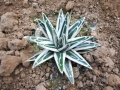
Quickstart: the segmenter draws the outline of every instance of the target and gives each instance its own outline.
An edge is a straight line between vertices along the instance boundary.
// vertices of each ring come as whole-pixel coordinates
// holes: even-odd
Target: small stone
[[[23,32],[24,36],[31,36],[32,35],[32,31],[26,30]]]
[[[17,68],[15,71],[15,73],[16,75],[20,73],[20,70]]]
[[[23,2],[23,6],[26,8],[30,7],[29,6],[28,0],[24,0]]]
[[[19,56],[20,54],[20,52],[19,51],[15,51],[15,56]]]
[[[88,73],[87,71],[86,76],[91,79],[93,76],[89,71]]]
[[[26,90],[28,89],[22,88],[18,89],[21,90]]]
[[[51,67],[52,65],[52,63],[48,63],[48,66]]]
[[[13,40],[8,42],[8,47],[12,50],[19,50],[23,49],[27,47],[28,43],[27,41],[23,39],[24,40],[15,39]]]
[[[32,77],[35,78],[36,76],[36,74],[32,74]]]
[[[37,74],[35,78],[36,80],[41,78],[40,77],[39,75],[38,75]]]
[[[90,62],[94,62],[94,60],[92,56],[87,54],[82,55],[86,58],[85,59],[89,61]]]
[[[107,80],[109,84],[109,85],[113,86],[116,85],[120,85],[120,77],[114,74],[110,74],[112,75],[109,75],[108,80]]]
[[[81,82],[77,82],[77,88],[79,88],[83,87],[83,83],[80,81]]]
[[[32,70],[29,70],[29,73],[32,74]]]
[[[14,55],[14,51],[7,51],[6,54],[9,55]]]
[[[92,30],[91,34],[92,36],[97,37],[97,32],[94,30]]]
[[[20,56],[22,59],[22,64],[24,67],[28,67],[30,64],[30,62],[24,62],[34,55],[34,48],[31,46],[29,46],[25,49],[20,51]]]
[[[113,71],[114,73],[118,74],[119,70],[118,68],[114,68]]]
[[[107,58],[104,58],[106,64],[104,65],[107,66],[108,66],[112,68],[114,67],[114,63],[110,57],[105,57]]]
[[[93,76],[93,80],[95,83],[96,79],[96,76]]]
[[[8,39],[4,38],[0,38],[0,50],[3,49],[8,49]]]
[[[79,76],[78,79],[81,80],[82,80],[82,76]]]
[[[42,84],[41,85],[37,85],[36,88],[36,90],[47,90]]]
[[[38,2],[40,5],[44,5],[46,1],[47,0],[38,0]]]
[[[95,86],[94,89],[95,90],[100,90],[99,86]]]
[[[51,68],[49,66],[46,70],[47,73],[50,72]]]
[[[90,81],[88,80],[87,79],[86,83],[89,87],[90,84]]]
[[[109,49],[111,56],[114,56],[116,53],[115,49],[111,48]]]
[[[110,86],[106,86],[108,87],[103,88],[103,90],[115,90]]]
[[[48,78],[50,74],[48,73],[46,73],[46,78]]]
[[[5,34],[1,32],[0,33],[0,38],[4,38],[5,36]]]
[[[64,85],[63,88],[63,90],[66,90],[67,86]]]
[[[25,36],[21,33],[18,33],[17,36],[20,40],[21,39]]]
[[[6,51],[2,51],[1,49],[0,54],[0,60],[2,60],[6,55]]]
[[[13,77],[4,77],[3,80],[6,84],[9,84],[13,82]]]
[[[43,64],[45,65],[42,65],[42,67],[44,70],[47,69],[48,65],[47,67],[47,64]]]
[[[21,78],[25,78],[26,74],[25,76],[25,73],[21,73],[20,76],[21,74]]]
[[[13,3],[12,2],[11,0],[4,0],[5,5],[9,5]]]
[[[45,81],[45,77],[42,77],[44,78],[41,78],[40,82],[41,80],[41,82]]]
[[[75,5],[74,1],[68,1],[68,3],[66,5],[66,9],[67,11],[73,9],[74,5]]]
[[[38,3],[32,3],[32,7],[34,8],[38,8]]]
[[[73,70],[74,78],[77,78],[79,75],[79,71],[77,67],[73,67]]]
[[[35,79],[35,85],[36,85],[41,81],[39,79]]]

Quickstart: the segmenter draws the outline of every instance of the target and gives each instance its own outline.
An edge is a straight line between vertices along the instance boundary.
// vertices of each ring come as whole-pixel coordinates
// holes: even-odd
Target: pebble
[[[103,88],[103,90],[115,90],[110,86],[106,86],[108,87]]]
[[[4,38],[5,36],[5,34],[0,31],[0,38]]]
[[[16,75],[20,73],[20,70],[17,68],[15,71],[15,73]]]
[[[77,67],[73,67],[74,78],[77,78],[79,75],[79,71]]]
[[[34,83],[35,81],[35,85],[36,85],[41,81],[39,79],[35,79]]]
[[[46,78],[48,78],[50,74],[48,73],[46,73]]]
[[[47,69],[48,65],[47,67],[47,64],[43,64],[45,65],[42,65],[42,67],[44,70]]]
[[[93,76],[89,71],[88,73],[87,71],[86,76],[91,79]]]
[[[24,72],[23,72],[20,74],[22,79],[23,78],[26,76]]]
[[[14,51],[7,51],[6,54],[9,55],[14,55]]]
[[[40,77],[42,77],[45,73],[42,71],[41,72]]]
[[[118,74],[119,70],[118,68],[114,68],[113,71],[114,73]]]
[[[15,56],[19,56],[20,54],[20,52],[19,51],[15,51]]]
[[[36,74],[32,74],[32,77],[35,78],[36,76]]]
[[[68,3],[66,5],[66,9],[67,11],[73,9],[74,5],[75,5],[74,1],[68,1]]]
[[[34,8],[38,8],[38,3],[32,3],[32,7]]]
[[[52,63],[48,63],[48,66],[51,67],[52,65]]]
[[[30,7],[29,6],[28,0],[24,0],[23,2],[23,6],[26,8]]]
[[[108,80],[107,80],[109,84],[109,85],[113,86],[116,85],[120,85],[120,77],[114,74],[110,74],[112,75],[109,75]]]
[[[93,76],[93,80],[95,83],[96,79],[96,76]]]
[[[46,2],[46,0],[38,0],[38,2],[40,5],[44,5]]]
[[[83,83],[80,81],[78,82],[77,83],[77,88],[79,88],[83,87]]]
[[[47,73],[50,72],[51,68],[49,66],[46,70]]]
[[[22,39],[24,35],[22,33],[18,33],[17,36],[19,39]]]
[[[3,79],[4,83],[9,84],[13,82],[13,77],[4,77]]]
[[[21,90],[26,90],[28,89],[22,88],[18,89]]]
[[[47,90],[42,84],[41,85],[37,85],[36,88],[36,90]]]

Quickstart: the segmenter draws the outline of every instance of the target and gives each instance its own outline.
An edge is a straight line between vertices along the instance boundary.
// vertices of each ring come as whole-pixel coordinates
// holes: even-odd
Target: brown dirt
[[[120,0],[74,0],[71,2],[68,2],[71,0],[49,0],[51,1],[45,0],[27,0],[13,0],[0,0],[0,41],[0,73],[2,73],[0,76],[0,90],[35,90],[36,86],[42,83],[47,89],[54,90],[119,90],[120,88],[120,48]],[[27,59],[34,54],[33,49],[33,47],[30,47],[23,38],[23,36],[30,35],[35,31],[36,26],[33,22],[34,17],[41,17],[41,13],[44,12],[50,19],[53,24],[55,24],[57,17],[56,19],[56,14],[58,14],[60,8],[62,8],[66,13],[66,10],[70,11],[71,9],[72,15],[72,22],[77,21],[75,20],[85,15],[87,23],[88,22],[93,22],[91,23],[97,22],[98,26],[97,25],[97,30],[92,32],[92,36],[93,34],[97,40],[96,41],[102,45],[93,52],[83,55],[87,60],[93,68],[93,70],[87,70],[83,67],[80,67],[78,71],[79,71],[80,75],[74,75],[76,76],[74,85],[71,85],[68,79],[60,74],[56,66],[52,60],[49,61],[34,69],[31,69],[32,64],[28,63],[24,63],[25,59]],[[14,66],[14,62],[9,65],[12,60],[6,57],[12,57],[13,61],[17,62]],[[16,60],[16,56],[17,58],[21,58],[23,59],[19,61],[19,64]],[[11,70],[8,72],[6,71],[6,75],[5,77],[5,73],[1,72],[5,70]],[[4,63],[8,63],[8,67],[3,65]],[[10,72],[11,75],[9,75],[9,72]],[[70,3],[70,7],[69,4]]]

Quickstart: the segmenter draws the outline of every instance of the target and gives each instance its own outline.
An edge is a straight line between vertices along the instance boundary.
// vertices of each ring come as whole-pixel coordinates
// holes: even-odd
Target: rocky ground
[[[57,90],[120,90],[120,48],[120,10],[120,1],[118,0],[75,0],[49,0],[51,1],[45,0],[0,0],[0,90]],[[64,74],[62,76],[59,72],[53,59],[52,59],[38,67],[31,69],[32,63],[28,62],[24,62],[36,52],[39,50],[34,45],[30,45],[27,41],[23,39],[24,36],[33,34],[37,26],[33,23],[34,18],[39,17],[41,18],[41,13],[43,12],[50,18],[51,22],[55,25],[58,13],[61,8],[65,11],[72,12],[71,23],[75,22],[79,18],[85,16],[86,20],[85,24],[89,27],[84,29],[92,29],[96,28],[96,31],[92,31],[91,33],[95,38],[96,41],[102,45],[93,52],[83,55],[93,68],[93,70],[89,70],[73,63],[73,68],[75,79],[75,83],[76,84],[72,85]]]

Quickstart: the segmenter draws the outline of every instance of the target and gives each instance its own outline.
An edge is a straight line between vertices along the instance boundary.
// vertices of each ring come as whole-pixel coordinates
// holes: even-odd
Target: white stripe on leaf
[[[90,69],[92,69],[92,68],[84,58],[78,53],[74,50],[70,50],[66,52],[66,57],[74,62],[75,62],[84,66]]]

